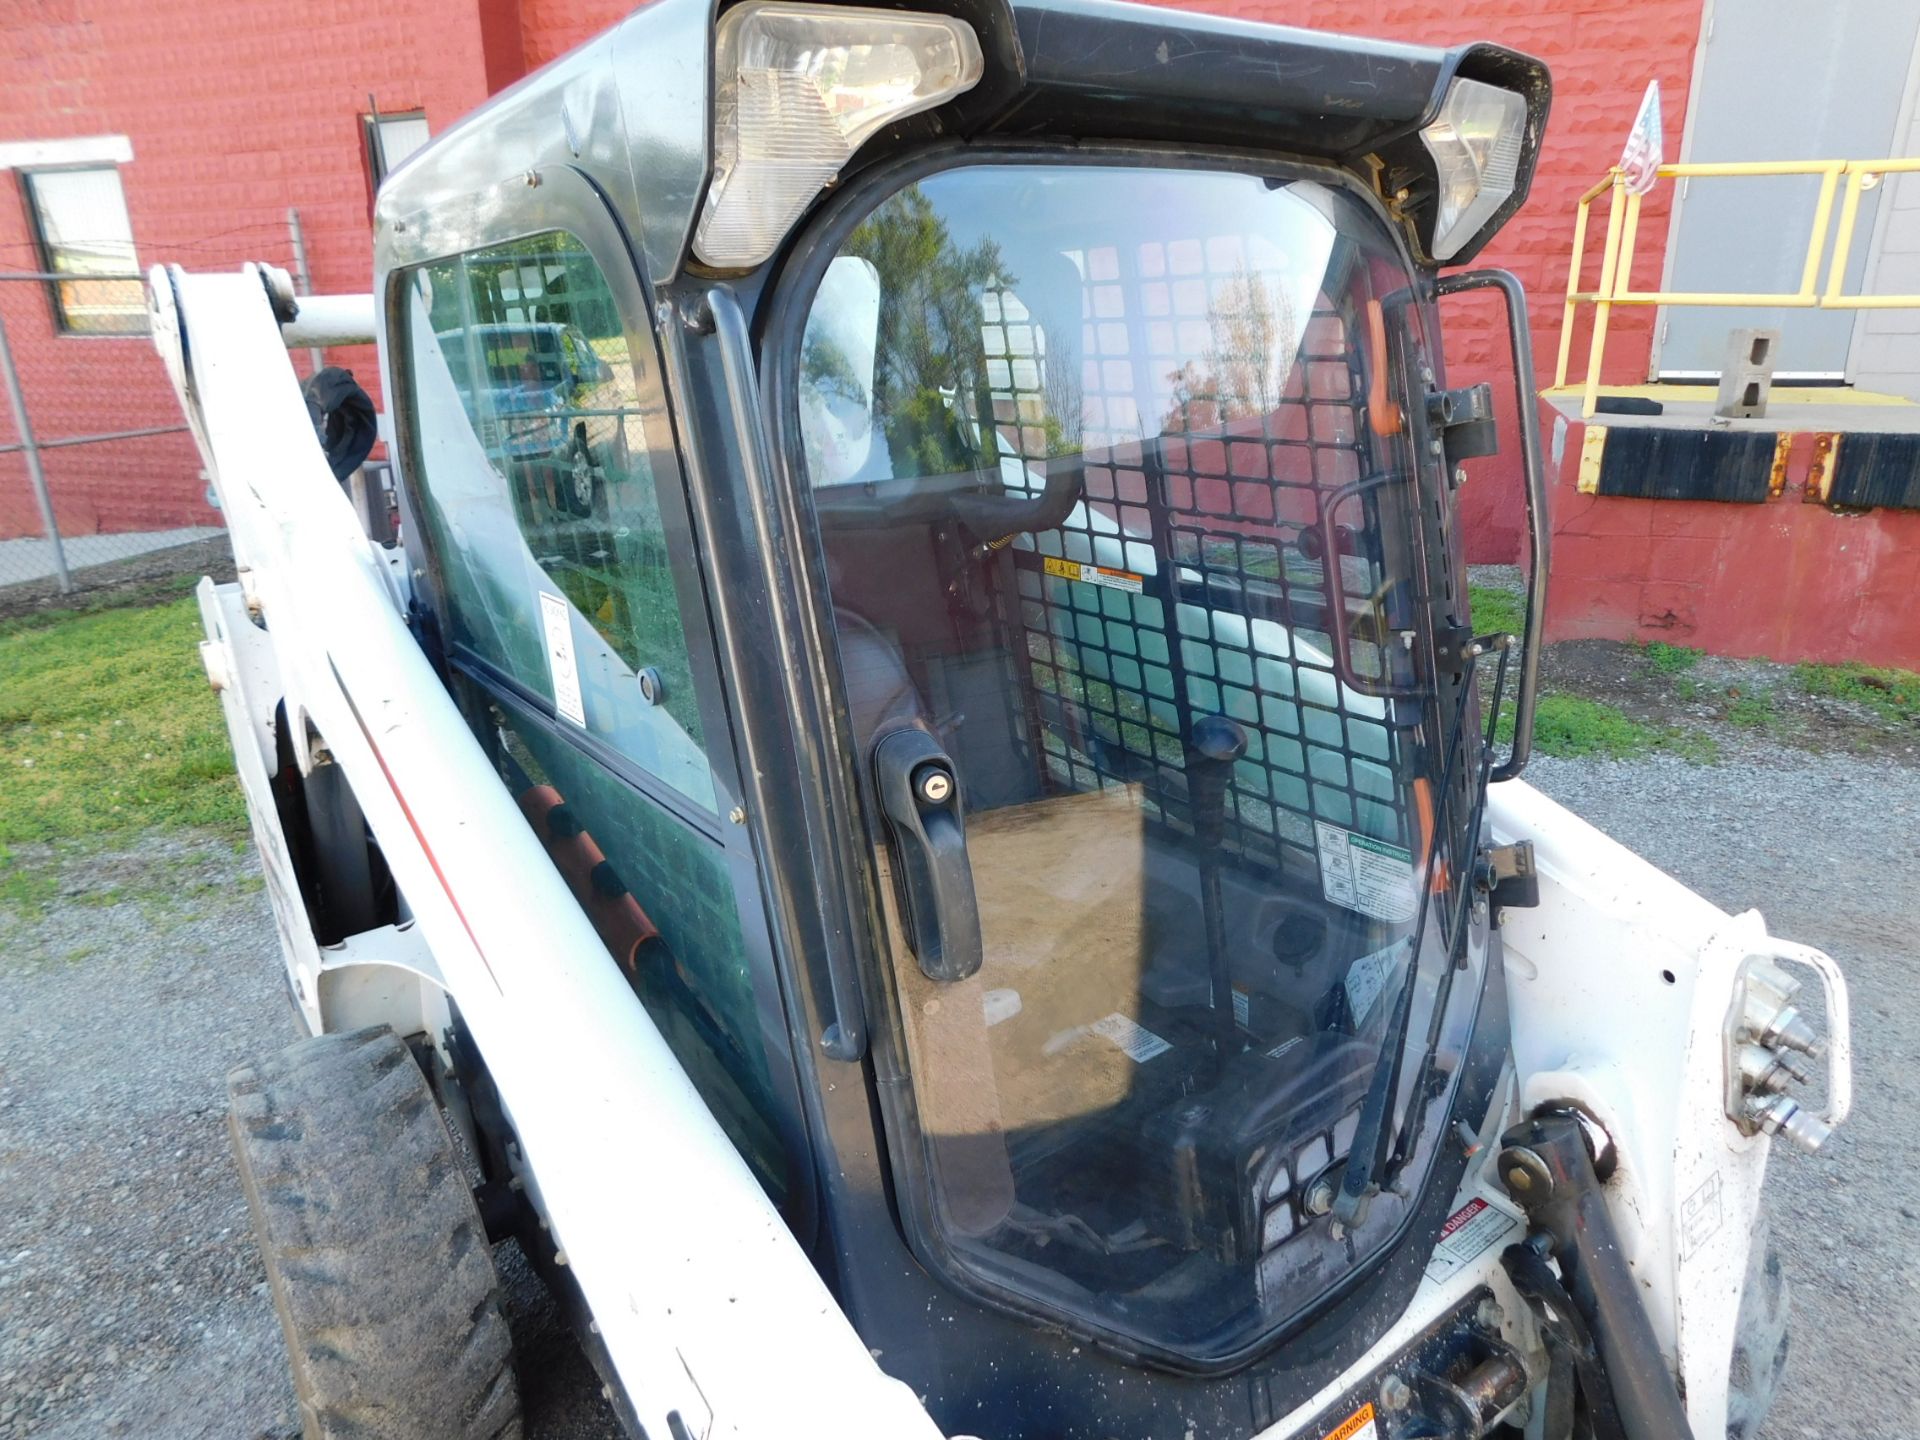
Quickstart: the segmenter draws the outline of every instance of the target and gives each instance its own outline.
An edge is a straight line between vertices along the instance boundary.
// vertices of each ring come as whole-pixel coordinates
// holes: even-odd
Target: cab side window
[[[683,516],[674,493],[681,482],[651,337],[627,332],[614,291],[581,240],[553,231],[424,265],[399,277],[405,339],[396,360],[416,519],[435,561],[443,634],[461,680],[454,689],[520,811],[716,1117],[776,1201],[787,1193],[789,1169],[776,1118],[783,1109],[774,1077],[792,1064],[761,1020],[770,1003],[753,968],[719,822],[689,643],[670,557],[670,518]]]
[[[630,342],[606,280],[579,240],[564,232],[549,232],[420,267],[406,280],[407,357],[426,508],[447,594],[449,640],[552,707],[556,719],[591,733],[704,810],[714,809],[714,793],[656,485],[679,477],[650,346]]]

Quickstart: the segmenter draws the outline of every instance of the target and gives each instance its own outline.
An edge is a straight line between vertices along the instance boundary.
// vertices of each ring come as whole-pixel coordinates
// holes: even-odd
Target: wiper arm
[[[1424,943],[1429,902],[1444,840],[1437,821],[1423,874],[1404,976],[1358,1120],[1342,1181],[1332,1209],[1336,1223],[1350,1232],[1365,1220],[1372,1197],[1377,1194],[1401,1129],[1392,1124],[1393,1105],[1399,1089]],[[1415,1090],[1409,1099],[1407,1126],[1414,1123],[1437,1049],[1442,1021],[1459,952],[1466,933],[1466,909],[1471,897],[1471,883],[1462,883],[1446,935],[1448,961],[1439,984]],[[1513,637],[1491,636],[1468,647],[1472,657],[1497,647],[1500,651],[1486,736],[1480,747],[1467,834],[1477,837],[1484,813],[1492,749]],[[1443,815],[1457,760],[1467,747],[1463,724],[1467,701],[1473,690],[1471,679],[1464,679],[1452,726],[1454,736],[1438,787]]]

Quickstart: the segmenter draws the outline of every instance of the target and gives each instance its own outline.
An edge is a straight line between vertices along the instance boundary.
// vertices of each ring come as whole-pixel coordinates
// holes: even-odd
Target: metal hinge
[[[1496,912],[1504,908],[1536,908],[1541,903],[1533,842],[1521,841],[1512,844],[1488,847],[1482,851],[1476,879],[1488,893],[1490,907]]]
[[[1491,385],[1482,383],[1470,386],[1444,390],[1429,390],[1426,396],[1427,421],[1441,439],[1447,464],[1450,470],[1466,459],[1494,454],[1498,449],[1498,434],[1494,419]]]

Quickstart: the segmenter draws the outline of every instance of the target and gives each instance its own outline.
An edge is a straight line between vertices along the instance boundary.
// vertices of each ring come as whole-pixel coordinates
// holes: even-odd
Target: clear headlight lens
[[[1421,137],[1435,163],[1439,184],[1439,201],[1431,248],[1435,260],[1446,260],[1458,252],[1515,191],[1527,117],[1526,99],[1518,93],[1464,77],[1451,82],[1439,116],[1421,131]]]
[[[725,268],[750,268],[769,257],[813,198],[832,181],[863,142],[884,125],[943,103],[977,84],[984,70],[981,49],[972,28],[956,18],[921,13],[780,3],[776,0],[752,0],[723,14],[715,39],[714,174],[694,240],[695,253],[708,264]]]

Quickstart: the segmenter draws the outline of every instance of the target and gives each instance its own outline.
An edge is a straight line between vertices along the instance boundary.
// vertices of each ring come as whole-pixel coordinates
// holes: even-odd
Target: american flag
[[[1663,163],[1663,138],[1659,82],[1655,79],[1649,83],[1619,162],[1628,190],[1644,196],[1656,183],[1658,167]]]

